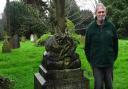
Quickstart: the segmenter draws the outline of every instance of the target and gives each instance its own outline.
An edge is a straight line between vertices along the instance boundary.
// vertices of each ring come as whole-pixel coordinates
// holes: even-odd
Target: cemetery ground
[[[34,73],[38,72],[38,66],[40,65],[42,58],[43,53],[45,50],[45,48],[43,47],[36,47],[33,42],[27,41],[25,43],[21,42],[21,47],[17,49],[13,49],[11,53],[2,53],[1,51],[2,46],[2,42],[0,42],[0,76],[2,76],[6,77],[15,81],[15,84],[14,89],[33,89],[34,85]],[[128,40],[120,40],[119,43],[119,55],[117,61],[115,62],[114,71],[114,82],[113,80],[114,89],[128,89],[128,49]],[[90,66],[89,65],[86,59],[83,49],[83,44],[81,43],[82,44],[78,45],[76,52],[79,53],[82,64],[81,69],[85,70],[84,75],[90,79],[90,89],[93,89],[93,79]]]

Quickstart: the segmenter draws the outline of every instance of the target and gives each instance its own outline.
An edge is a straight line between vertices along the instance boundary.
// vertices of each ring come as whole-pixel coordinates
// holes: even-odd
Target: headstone
[[[26,41],[26,37],[24,36],[21,37],[21,42],[25,42]]]
[[[34,41],[35,43],[38,39],[37,35],[35,33],[34,35]]]
[[[7,35],[4,39],[3,45],[2,48],[2,53],[7,53],[11,52],[11,46],[9,41],[8,40],[9,37]]]
[[[30,41],[32,42],[36,42],[38,38],[36,34],[31,34],[30,37]]]
[[[30,37],[30,41],[33,42],[34,42],[34,34],[31,34]]]
[[[20,40],[18,35],[16,33],[13,37],[13,48],[19,48],[20,46]]]

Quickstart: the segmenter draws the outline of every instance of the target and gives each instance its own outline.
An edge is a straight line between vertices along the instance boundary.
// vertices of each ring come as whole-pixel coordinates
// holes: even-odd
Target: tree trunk
[[[56,12],[56,20],[57,23],[56,26],[57,24],[56,28],[57,26],[56,31],[58,33],[65,33],[65,13],[64,9],[65,5],[65,0],[53,0],[55,1],[54,4],[55,2]]]
[[[5,27],[6,25],[7,35],[11,36],[10,31],[10,13],[8,11],[8,14],[6,10],[5,13],[6,17],[6,21],[5,25],[6,23]],[[6,2],[6,7],[9,7],[9,2],[11,1],[7,0],[6,0],[7,4]]]

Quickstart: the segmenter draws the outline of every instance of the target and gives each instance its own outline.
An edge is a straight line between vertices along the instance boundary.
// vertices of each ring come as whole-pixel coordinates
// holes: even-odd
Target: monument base
[[[83,77],[83,73],[81,69],[80,68],[76,69],[72,69],[56,70],[50,70],[46,71],[45,68],[44,69],[42,65],[40,65],[39,72],[40,73],[36,73],[34,77],[34,83],[35,85],[34,89],[89,89],[89,80]]]

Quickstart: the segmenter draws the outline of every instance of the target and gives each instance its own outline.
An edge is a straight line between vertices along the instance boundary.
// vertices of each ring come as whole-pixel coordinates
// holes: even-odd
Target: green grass
[[[42,59],[42,55],[44,51],[44,47],[38,47],[34,46],[34,44],[28,41],[24,43],[21,43],[21,47],[17,49],[13,49],[11,53],[3,53],[1,52],[2,42],[0,42],[0,76],[4,76],[9,78],[15,81],[15,85],[14,89],[33,89],[34,85],[33,83],[34,81],[34,72],[35,74],[38,70],[38,66],[40,65]],[[114,79],[113,86],[114,84],[114,89],[127,89],[128,87],[128,41],[126,40],[120,40],[119,43],[119,56],[116,62],[115,61],[114,72]],[[90,79],[90,83],[91,89],[93,89],[93,79],[91,70],[90,66],[87,61],[83,50],[83,45],[79,45],[76,51],[76,52],[80,54],[81,64],[82,62],[82,67],[81,67],[83,70],[87,70],[84,72],[84,75],[88,77]]]
[[[4,53],[4,54],[0,52],[0,75],[8,77],[11,79],[15,80],[15,88],[13,89],[33,89],[33,76],[35,72],[37,72],[39,64],[40,64],[42,58],[42,54],[44,50],[44,48],[42,47],[36,47],[30,42],[24,42],[26,43],[21,43],[21,47],[18,49],[13,49],[11,53]],[[1,45],[0,43],[0,49],[1,47],[2,43]]]
[[[128,40],[120,40],[119,45],[120,43],[119,48],[119,55],[114,67],[115,71],[114,69],[114,89],[128,89]]]

